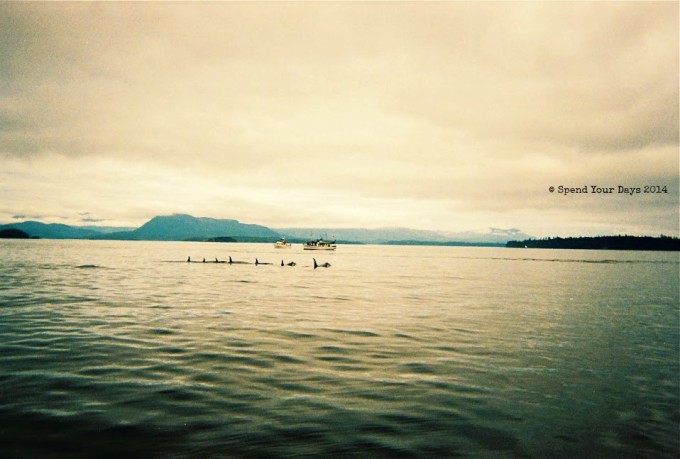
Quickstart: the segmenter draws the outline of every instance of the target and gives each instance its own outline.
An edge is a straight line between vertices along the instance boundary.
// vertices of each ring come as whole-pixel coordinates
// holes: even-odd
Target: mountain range
[[[184,214],[176,214],[168,216],[157,216],[138,228],[124,228],[49,224],[32,221],[0,225],[0,230],[9,229],[17,229],[25,232],[34,238],[57,239],[103,239],[107,240],[206,241],[272,242],[281,237],[285,237],[291,242],[301,242],[320,237],[346,243],[392,244],[482,245],[503,245],[510,240],[527,239],[531,237],[516,229],[502,229],[492,228],[486,233],[465,232],[459,233],[429,231],[404,228],[383,228],[377,229],[349,228],[269,228],[261,225],[241,223],[237,220],[196,217]]]

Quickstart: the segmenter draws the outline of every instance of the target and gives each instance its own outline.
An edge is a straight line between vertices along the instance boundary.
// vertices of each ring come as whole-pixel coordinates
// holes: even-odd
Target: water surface
[[[676,457],[680,452],[680,327],[678,309],[678,254],[672,253],[439,247],[340,246],[335,253],[305,253],[299,245],[281,251],[268,244],[27,240],[1,240],[4,263],[0,266],[0,442],[7,457],[37,456],[280,457],[321,456],[344,457]],[[332,267],[313,269],[312,256]],[[230,257],[249,264],[213,263]],[[298,265],[280,267],[281,259]],[[255,259],[272,265],[253,265]]]

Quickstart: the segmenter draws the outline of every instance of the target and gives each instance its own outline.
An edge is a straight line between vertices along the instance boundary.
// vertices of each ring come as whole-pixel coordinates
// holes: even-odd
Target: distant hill
[[[530,237],[516,229],[505,229],[491,228],[485,232],[468,232],[462,233],[442,232],[402,228],[383,228],[375,229],[353,228],[287,228],[271,229],[257,224],[245,224],[233,219],[199,218],[184,214],[175,214],[155,217],[137,229],[90,226],[71,226],[60,224],[48,224],[32,221],[0,225],[0,230],[12,228],[20,229],[33,237],[49,239],[147,240],[170,241],[204,241],[271,242],[284,235],[290,242],[303,242],[320,237],[346,244],[357,243],[407,245],[423,244],[438,245],[503,245],[510,240]]]
[[[507,229],[489,228],[489,232],[443,232],[411,229],[407,228],[384,228],[374,229],[352,228],[277,228],[274,230],[284,235],[292,242],[320,238],[342,241],[375,244],[413,245],[424,243],[435,243],[439,245],[503,245],[510,240],[521,238],[529,238],[530,236],[516,229]]]
[[[240,223],[236,220],[225,219],[199,218],[188,215],[177,214],[169,216],[157,216],[137,229],[89,226],[72,226],[60,224],[48,224],[32,221],[0,225],[0,230],[15,229],[23,231],[33,237],[48,239],[93,239],[116,240],[156,240],[171,241],[194,240],[198,241],[209,240],[225,240],[229,239],[241,241],[272,241],[280,238],[279,234],[264,226]]]
[[[339,240],[351,242],[374,243],[383,243],[391,240],[400,239],[413,239],[433,241],[434,240],[442,241],[443,240],[440,234],[432,231],[425,231],[402,228],[388,228],[374,229],[352,228],[275,228],[276,231],[282,234],[288,239],[294,241],[307,241],[313,239],[321,238],[329,240]]]
[[[108,234],[116,232],[126,232],[133,231],[137,228],[131,227],[116,227],[102,226],[86,225],[77,227],[86,230],[91,230],[101,234]]]
[[[406,240],[399,240],[395,241],[390,241],[381,243],[385,245],[399,245],[406,246],[404,245],[423,246],[439,246],[462,247],[504,247],[506,243],[498,242],[475,242],[453,241],[440,242],[436,241],[407,240]]]
[[[558,237],[543,239],[532,239],[521,241],[509,241],[506,247],[515,248],[536,248],[559,249],[577,249],[600,250],[639,250],[662,251],[680,251],[680,239],[672,237],[660,236],[662,237],[632,236],[601,236],[597,237],[578,237],[562,238]]]
[[[266,227],[258,225],[241,223],[236,220],[226,219],[200,218],[182,214],[176,214],[169,216],[156,216],[136,230],[126,232],[112,233],[98,237],[102,239],[149,240],[168,241],[197,240],[213,240],[217,238],[232,238],[239,241],[248,240],[276,240],[280,235]]]
[[[26,221],[26,222],[7,224],[8,225],[0,225],[0,230],[15,228],[29,234],[32,237],[36,237],[50,239],[82,239],[93,238],[102,233],[94,230],[60,224],[49,224],[33,221]]]

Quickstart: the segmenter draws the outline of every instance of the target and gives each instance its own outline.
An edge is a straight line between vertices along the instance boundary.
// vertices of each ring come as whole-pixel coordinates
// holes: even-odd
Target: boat
[[[290,248],[291,246],[292,245],[288,242],[287,242],[285,238],[281,238],[276,242],[274,243],[274,247],[277,248]]]
[[[303,250],[322,250],[331,251],[336,249],[335,241],[332,242],[326,241],[320,238],[320,239],[309,241],[303,244]]]

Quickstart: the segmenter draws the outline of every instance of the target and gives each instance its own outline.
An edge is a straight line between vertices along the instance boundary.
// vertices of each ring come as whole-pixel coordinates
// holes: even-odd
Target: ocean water
[[[679,261],[677,253],[438,247],[340,246],[335,253],[303,251],[300,245],[282,251],[271,244],[26,240],[0,240],[0,457],[590,457],[678,457],[680,453],[680,356]],[[332,266],[314,270],[312,256]],[[213,263],[230,257],[250,264]],[[282,259],[297,266],[279,266]],[[272,265],[253,265],[255,259]]]

